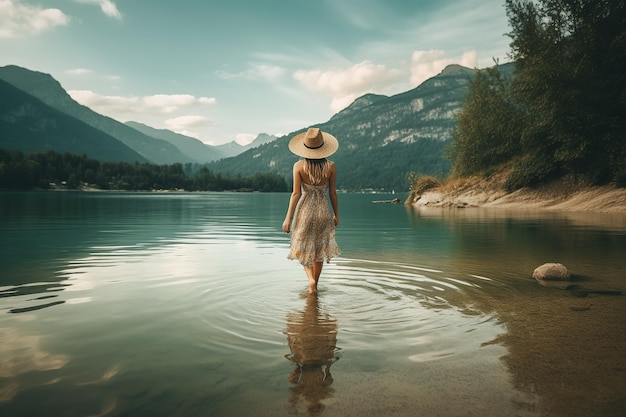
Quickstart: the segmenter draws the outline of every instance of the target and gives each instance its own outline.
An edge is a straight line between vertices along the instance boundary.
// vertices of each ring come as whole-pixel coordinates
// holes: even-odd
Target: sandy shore
[[[406,202],[416,207],[443,207],[456,208],[479,207],[496,207],[520,209],[544,209],[570,211],[587,211],[605,213],[619,213],[626,214],[626,188],[618,188],[614,186],[583,186],[563,181],[535,188],[525,188],[512,192],[505,191],[503,187],[504,181],[504,174],[484,179],[480,178],[474,178],[452,181],[440,187],[429,189]]]

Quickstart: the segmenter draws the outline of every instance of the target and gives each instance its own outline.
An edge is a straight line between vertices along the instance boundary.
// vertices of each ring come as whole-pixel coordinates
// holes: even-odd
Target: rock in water
[[[535,269],[532,276],[537,280],[551,280],[566,281],[570,279],[570,274],[566,267],[562,264],[558,263],[547,263],[540,266]]]

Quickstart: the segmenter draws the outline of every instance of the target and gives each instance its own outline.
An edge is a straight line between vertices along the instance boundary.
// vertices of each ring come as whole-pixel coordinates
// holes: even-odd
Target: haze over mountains
[[[79,154],[103,161],[149,162],[156,164],[188,163],[209,165],[210,170],[226,174],[249,176],[258,173],[276,173],[290,179],[292,165],[297,159],[287,148],[288,139],[308,127],[279,138],[262,133],[250,145],[242,146],[234,142],[218,146],[210,146],[196,139],[165,130],[156,129],[136,122],[123,123],[97,113],[73,100],[56,80],[50,75],[15,66],[0,67],[0,148],[18,150],[28,153],[41,152],[49,150]],[[406,190],[406,178],[411,171],[443,177],[449,173],[450,164],[443,154],[444,148],[450,143],[457,115],[463,104],[469,82],[475,74],[475,70],[452,65],[414,89],[391,97],[371,94],[364,95],[327,121],[315,125],[334,134],[340,141],[339,151],[331,158],[341,167],[338,188],[357,190],[365,188]],[[512,71],[512,64],[504,64],[499,69],[509,75]]]

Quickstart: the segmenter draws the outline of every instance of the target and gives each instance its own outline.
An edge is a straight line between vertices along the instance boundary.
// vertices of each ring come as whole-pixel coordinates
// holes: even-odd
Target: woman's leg
[[[323,266],[323,262],[319,262],[315,261],[314,263],[313,261],[313,274],[315,283],[315,287],[317,288],[317,284],[319,280],[322,270]]]
[[[305,271],[308,278],[309,284],[309,288],[308,292],[312,294],[316,292],[317,288],[317,282],[315,278],[315,273],[314,266],[304,266]]]

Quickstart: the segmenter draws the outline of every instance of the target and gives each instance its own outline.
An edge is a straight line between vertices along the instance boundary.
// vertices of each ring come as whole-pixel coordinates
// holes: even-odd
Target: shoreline
[[[473,178],[459,180],[433,188],[428,189],[413,197],[409,197],[406,204],[415,207],[457,208],[459,209],[475,207],[493,208],[556,210],[578,212],[590,212],[620,214],[626,214],[626,188],[620,188],[612,185],[598,186],[582,186],[563,180],[552,183],[535,188],[524,188],[511,192],[504,191],[504,175],[500,174],[485,179]]]

